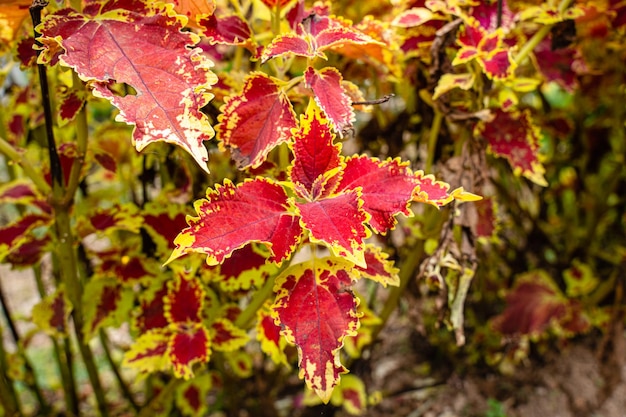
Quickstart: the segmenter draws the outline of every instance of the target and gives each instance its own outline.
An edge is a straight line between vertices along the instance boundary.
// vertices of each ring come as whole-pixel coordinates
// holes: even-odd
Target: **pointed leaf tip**
[[[208,265],[220,264],[236,250],[252,242],[259,242],[265,244],[271,252],[270,260],[278,262],[288,258],[302,235],[302,229],[299,223],[299,217],[293,213],[284,189],[278,184],[269,179],[258,178],[246,180],[236,186],[229,180],[225,180],[224,184],[208,190],[206,199],[197,200],[194,204],[198,217],[191,217],[187,219],[189,225],[175,239],[176,246],[168,262],[188,252],[206,253]]]

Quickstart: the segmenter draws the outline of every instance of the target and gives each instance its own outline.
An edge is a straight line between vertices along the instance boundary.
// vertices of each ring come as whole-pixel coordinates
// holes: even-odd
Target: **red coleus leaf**
[[[480,2],[472,7],[471,16],[479,23],[481,27],[488,31],[496,30],[498,27],[502,27],[507,31],[513,27],[517,18],[517,13],[513,13],[509,7],[506,0],[503,0],[500,5],[498,2]]]
[[[39,328],[48,334],[55,337],[67,335],[67,322],[72,310],[72,305],[67,297],[63,286],[60,286],[54,293],[47,296],[32,308],[32,320]]]
[[[201,324],[197,324],[184,327],[172,335],[168,343],[168,356],[176,376],[188,379],[193,377],[192,366],[196,363],[208,362],[210,357],[211,341],[207,330]]]
[[[361,197],[363,201],[363,210],[371,216],[369,224],[377,233],[384,233],[388,230],[393,228],[397,222],[395,216],[400,213],[409,216],[411,212],[408,207],[413,195],[417,182],[407,163],[403,163],[398,159],[383,161],[365,156],[347,158],[342,180],[339,185],[338,190],[350,190],[361,187]]]
[[[0,188],[0,203],[27,205],[31,207],[36,207],[47,213],[52,213],[52,208],[46,200],[37,190],[32,182],[18,179],[4,184]]]
[[[331,403],[336,406],[342,406],[351,415],[362,415],[367,408],[367,395],[364,382],[357,376],[353,374],[349,374],[342,377],[341,382],[336,392],[331,399]]]
[[[195,385],[190,385],[183,388],[181,388],[182,394],[177,397],[177,406],[180,407],[183,414],[193,416],[202,416],[209,410],[205,400],[208,390],[201,392],[201,386]]]
[[[166,371],[171,365],[167,355],[170,335],[164,332],[150,331],[141,335],[131,346],[129,350],[124,353],[123,365],[139,369],[144,372]]]
[[[485,57],[479,61],[485,72],[490,78],[501,79],[509,77],[512,73],[512,61],[508,50],[498,50],[493,53]]]
[[[141,301],[141,310],[136,322],[138,328],[144,332],[125,356],[125,363],[145,371],[164,370],[171,367],[177,377],[188,379],[193,375],[192,368],[195,363],[208,361],[211,353],[211,342],[208,330],[204,327],[201,315],[205,294],[204,290],[198,279],[193,276],[189,277],[180,271],[170,279],[166,286],[158,287],[152,297],[148,296]]]
[[[385,287],[388,285],[399,286],[400,280],[398,275],[399,269],[395,268],[393,261],[388,260],[388,254],[382,251],[379,247],[372,245],[367,245],[365,253],[365,262],[367,266],[364,268],[357,265],[354,269],[356,273],[359,277],[364,277],[379,282]]]
[[[213,14],[216,8],[215,0],[204,0],[200,1],[194,0],[168,0],[168,2],[174,4],[174,8],[178,14],[185,15],[188,19],[187,26],[199,28],[198,21],[202,18]]]
[[[211,336],[212,348],[219,351],[231,352],[244,346],[249,340],[247,333],[243,330],[235,326],[230,320],[223,318],[217,318],[211,325],[210,332]]]
[[[211,277],[211,280],[219,283],[222,290],[229,291],[247,290],[251,288],[258,288],[262,286],[275,268],[273,264],[267,262],[268,253],[255,245],[247,245],[242,248],[235,250],[230,257],[223,260],[221,265],[215,267],[215,275]]]
[[[276,37],[273,42],[264,49],[261,58],[263,63],[276,56],[279,56],[291,53],[297,55],[311,58],[315,56],[315,53],[310,43],[306,38],[294,33],[288,33]]]
[[[165,315],[165,304],[164,299],[168,292],[167,286],[163,283],[162,285],[150,292],[143,292],[139,302],[139,310],[134,322],[136,328],[142,333],[146,333],[151,330],[164,328],[168,326],[169,322]]]
[[[236,15],[233,15],[219,18],[213,15],[199,19],[199,24],[202,29],[202,34],[207,38],[210,43],[215,44],[237,45],[246,47],[253,53],[257,52],[254,44],[251,40],[252,32],[247,22]]]
[[[174,240],[177,235],[186,225],[185,216],[185,212],[181,211],[180,205],[172,204],[166,204],[150,202],[144,206],[143,215],[143,225],[150,236],[156,244],[160,251],[164,252],[168,252],[174,249]]]
[[[176,406],[179,408],[183,415],[193,417],[201,417],[207,415],[209,403],[206,399],[209,392],[213,387],[212,375],[209,373],[203,373],[203,374],[183,383],[177,391],[176,400]]]
[[[510,55],[508,48],[503,43],[504,32],[500,28],[488,33],[475,19],[471,18],[466,21],[457,41],[461,47],[452,63],[454,65],[462,64],[471,60],[476,59],[481,66],[488,77],[494,79],[502,79],[507,78],[512,75],[516,66]]]
[[[74,119],[84,106],[86,101],[83,91],[79,91],[72,88],[66,88],[57,94],[59,100],[58,115],[57,119],[60,126],[63,126]]]
[[[358,190],[347,190],[336,196],[303,203],[295,203],[300,213],[304,227],[310,231],[310,240],[327,244],[336,256],[346,258],[358,265],[365,266],[364,255],[364,240],[370,236],[370,232],[365,226],[369,216],[361,209],[362,201]]]
[[[104,150],[100,149],[94,149],[93,153],[95,161],[103,168],[113,174],[117,173],[117,165],[118,161],[108,152]]]
[[[277,364],[281,364],[288,365],[288,361],[284,350],[287,344],[286,339],[280,336],[281,328],[280,326],[276,324],[270,310],[271,303],[267,301],[263,308],[259,309],[257,313],[257,326],[256,324],[257,339],[260,343],[262,351],[266,354]]]
[[[489,151],[496,156],[506,158],[513,169],[516,175],[522,175],[539,185],[548,185],[543,175],[545,171],[539,160],[538,149],[538,143],[540,134],[539,130],[533,123],[529,112],[506,112],[496,109],[493,120],[486,122],[480,122],[476,127],[475,133],[485,138],[489,145]]]
[[[0,188],[0,202],[4,203],[23,204],[29,204],[33,198],[37,197],[37,192],[32,182],[21,180],[18,180],[3,184]]]
[[[162,3],[133,0],[122,2],[112,0],[104,3],[91,2],[81,13],[68,9],[64,9],[46,18],[39,30],[42,34],[41,40],[45,48],[40,58],[44,62],[52,62],[60,50],[59,62],[76,70],[80,77],[91,84],[94,95],[107,99],[121,111],[116,119],[136,126],[133,136],[136,148],[140,151],[153,141],[164,141],[179,145],[191,154],[201,167],[207,171],[208,153],[202,142],[213,137],[214,133],[207,118],[200,110],[212,96],[205,91],[218,80],[209,69],[212,63],[200,53],[200,49],[190,49],[199,39],[190,33],[181,31],[183,18],[175,14]],[[120,83],[130,85],[137,93],[121,97],[111,87],[111,83]]]
[[[136,284],[140,281],[151,279],[158,273],[157,268],[154,263],[147,259],[144,255],[136,254],[132,254],[129,248],[124,247],[120,247],[100,254],[101,264],[95,267],[95,276],[105,278],[114,278],[120,283],[127,286],[131,286]],[[124,254],[129,252],[129,256]]]
[[[34,266],[40,262],[44,254],[50,252],[51,248],[50,244],[51,240],[50,236],[46,235],[41,238],[38,238],[32,235],[27,235],[25,240],[21,241],[18,247],[12,249],[5,259],[6,263],[11,264],[12,268],[21,268]]]
[[[478,238],[491,238],[495,236],[497,224],[496,211],[496,201],[492,198],[485,198],[485,200],[474,202],[477,214],[477,218],[475,230],[475,233]]]
[[[32,48],[35,44],[35,40],[33,36],[24,38],[19,41],[16,49],[17,57],[22,65],[22,66],[27,67],[31,67],[35,65],[37,57],[37,51]]]
[[[285,16],[290,28],[295,31],[299,24],[304,20],[307,15],[307,11],[305,9],[305,0],[297,0],[293,5],[288,11]]]
[[[87,340],[94,336],[95,332],[100,328],[104,326],[112,327],[121,325],[129,316],[133,306],[134,296],[132,289],[122,286],[116,279],[91,279],[86,286],[83,295],[83,309],[84,321],[83,332]]]
[[[0,228],[0,260],[4,259],[8,254],[19,248],[24,243],[28,241],[28,237],[35,228],[51,225],[52,220],[50,216],[42,214],[27,214],[14,222]]]
[[[425,175],[423,171],[417,171],[415,174],[417,185],[413,197],[414,201],[422,202],[431,204],[437,207],[440,207],[449,203],[455,198],[453,194],[449,193],[450,185],[442,181],[437,181],[432,174]]]
[[[394,18],[392,25],[405,28],[418,26],[423,24],[431,20],[434,16],[433,12],[426,8],[422,7],[415,7],[404,11]]]
[[[527,273],[518,277],[514,288],[507,296],[507,306],[504,312],[493,320],[495,329],[505,334],[519,334],[538,335],[548,327],[552,321],[557,322],[568,315],[568,301],[546,272],[540,270]]]
[[[289,53],[309,58],[320,57],[326,59],[325,51],[337,47],[353,44],[380,44],[380,43],[352,26],[352,22],[328,16],[322,16],[312,13],[296,26],[296,33],[290,33],[276,37],[264,50],[261,56],[261,63],[265,62],[272,58]]]
[[[117,204],[108,208],[95,210],[93,214],[89,217],[89,222],[94,232],[111,232],[115,230],[126,230],[137,234],[142,224],[142,219],[137,208],[134,204]]]
[[[578,85],[578,75],[574,69],[578,63],[580,65],[580,60],[577,56],[578,53],[576,48],[569,47],[556,49],[552,49],[550,37],[546,37],[535,49],[533,52],[537,66],[543,75],[547,80],[556,82],[565,89],[570,92],[574,92]]]
[[[332,67],[328,67],[319,71],[310,66],[304,73],[306,85],[313,90],[315,100],[318,105],[324,112],[327,118],[331,121],[336,132],[342,135],[344,131],[348,130],[352,127],[355,117],[351,99],[347,94],[342,85],[343,78],[340,72],[336,69]]]
[[[352,293],[346,290],[351,284],[351,279],[343,269],[331,263],[319,262],[313,265],[309,262],[291,267],[277,278],[274,289],[278,293],[272,309],[276,322],[283,328],[282,333],[287,340],[297,346],[299,357],[300,377],[305,379],[307,385],[317,393],[324,402],[328,402],[334,387],[339,383],[340,375],[348,370],[340,363],[339,353],[345,337],[356,335],[359,323],[356,311],[358,302]]]
[[[333,143],[334,137],[329,126],[328,121],[315,106],[309,106],[306,114],[301,116],[300,129],[294,132],[293,139],[291,146],[294,158],[290,171],[291,179],[295,186],[295,191],[300,197],[311,200],[327,196],[334,191],[341,176],[335,176],[329,178],[326,174],[335,170],[341,165],[340,146]]]
[[[281,186],[268,179],[258,178],[254,180],[248,180],[236,186],[226,179],[223,186],[217,186],[215,190],[207,190],[207,199],[195,201],[195,208],[199,217],[188,217],[189,226],[178,235],[174,242],[176,246],[168,262],[185,254],[193,251],[207,254],[207,263],[215,266],[231,255],[233,251],[251,242],[260,242],[266,244],[271,252],[270,260],[278,262],[288,258],[302,235],[302,231],[297,215],[291,212],[286,193]]]
[[[263,163],[267,155],[275,146],[288,140],[291,134],[291,129],[296,128],[296,122],[294,110],[285,93],[272,78],[262,73],[253,73],[246,78],[243,90],[239,95],[229,97],[222,109],[222,113],[218,118],[220,124],[216,127],[221,147],[230,150],[235,161],[239,168],[250,167],[257,167]]]
[[[197,279],[193,278],[188,279],[176,273],[175,278],[168,283],[168,292],[164,299],[164,307],[165,315],[170,323],[197,323],[201,321],[200,314],[203,307],[204,297],[205,293],[200,283]]]

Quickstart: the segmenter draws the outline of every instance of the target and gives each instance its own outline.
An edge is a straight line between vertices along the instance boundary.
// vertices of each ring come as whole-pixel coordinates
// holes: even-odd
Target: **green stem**
[[[17,352],[22,358],[26,375],[25,382],[26,386],[33,392],[39,404],[41,414],[46,415],[50,413],[51,408],[44,398],[42,391],[37,381],[34,369],[27,355],[21,342],[20,343],[21,338],[11,316],[2,286],[0,284],[0,303],[13,340],[17,348]]]
[[[433,106],[434,112],[434,116],[431,128],[429,133],[428,142],[427,157],[425,165],[425,172],[430,173],[433,165],[435,153],[437,142],[441,128],[443,117],[442,113]]]
[[[4,373],[0,373],[0,401],[4,409],[4,416],[9,417],[17,417],[22,416],[19,405],[14,395],[15,392],[9,381],[5,378]]]
[[[235,12],[238,16],[244,20],[246,20],[241,6],[238,0],[230,0],[230,4],[232,5]]]
[[[51,189],[40,173],[36,171],[30,161],[23,157],[24,156],[7,141],[0,136],[0,153],[4,154],[6,157],[14,163],[20,166],[24,172],[33,182],[41,194],[45,196],[49,195]]]
[[[18,417],[23,415],[21,411],[21,406],[19,398],[9,377],[5,374],[4,370],[8,369],[8,365],[6,361],[6,353],[4,347],[3,340],[0,336],[0,402],[4,409],[4,417]]]
[[[521,64],[535,48],[550,32],[554,25],[545,25],[539,29],[539,31],[535,33],[531,39],[526,43],[515,57],[514,60],[517,65]],[[574,0],[562,0],[558,7],[559,13],[564,13]]]
[[[73,318],[74,328],[80,352],[88,374],[89,379],[95,394],[98,407],[101,417],[108,417],[108,410],[105,399],[103,388],[100,381],[92,350],[86,342],[82,331],[84,322],[82,312],[82,284],[79,280],[74,242],[71,230],[71,224],[67,206],[64,206],[57,203],[55,206],[55,216],[57,236],[57,257],[62,280],[64,284],[69,298],[73,306]]]
[[[268,278],[263,287],[256,292],[243,312],[239,315],[234,323],[236,327],[243,328],[248,327],[248,323],[252,320],[256,313],[263,305],[268,298],[273,294],[273,290],[275,279],[278,276],[289,266],[285,261],[277,273]]]
[[[78,399],[73,371],[73,357],[71,353],[70,342],[69,338],[65,338],[64,343],[64,350],[65,356],[63,356],[58,342],[55,337],[50,337],[53,347],[54,356],[59,370],[63,387],[64,399],[66,407],[66,414],[69,416],[77,416],[79,412]],[[33,268],[37,289],[39,294],[42,299],[46,297],[45,287],[42,279],[40,265]]]
[[[271,19],[272,33],[276,36],[280,35],[281,6],[281,2],[277,1],[274,8]]]
[[[108,344],[109,342],[105,332],[101,329],[99,333],[100,342],[102,346],[107,360],[115,376],[118,386],[120,390],[124,396],[136,413],[140,411],[140,408],[134,399],[133,395],[128,386],[125,382],[119,370],[119,368],[113,359]]]
[[[285,92],[288,91],[292,88],[299,84],[303,79],[303,76],[297,76],[293,78],[285,85],[285,86],[283,89]]]

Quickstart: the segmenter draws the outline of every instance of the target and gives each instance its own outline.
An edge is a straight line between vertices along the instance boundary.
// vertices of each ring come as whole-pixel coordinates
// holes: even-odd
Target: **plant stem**
[[[515,56],[514,61],[517,65],[521,64],[535,48],[550,32],[554,24],[550,25],[546,25],[540,28],[533,36],[523,47],[517,55]],[[571,4],[573,0],[562,0],[558,7],[559,13],[564,13]]]
[[[30,161],[23,157],[24,156],[7,141],[0,136],[0,153],[4,154],[8,159],[22,168],[24,172],[33,182],[41,194],[45,196],[49,195],[51,190],[49,186],[39,172],[36,171]]]
[[[17,417],[22,416],[19,405],[15,397],[15,392],[11,384],[5,377],[4,373],[0,373],[0,401],[4,409],[4,416],[9,417]]]
[[[24,362],[24,367],[26,375],[25,383],[34,394],[39,404],[41,414],[46,415],[50,413],[50,407],[44,398],[42,391],[37,381],[34,369],[20,341],[21,339],[14,322],[11,316],[0,280],[0,303],[12,337],[17,348],[17,352],[22,358]]]
[[[4,416],[9,417],[18,417],[23,415],[21,411],[21,406],[19,398],[9,377],[5,374],[4,370],[8,369],[6,359],[6,355],[2,338],[0,336],[0,403],[4,408]]]
[[[281,35],[280,34],[280,21],[281,21],[280,17],[281,11],[281,2],[277,1],[272,12],[271,22],[272,32],[275,36]]]
[[[43,64],[38,64],[38,70],[40,85],[42,96],[42,105],[44,110],[45,124],[45,128],[47,139],[50,164],[50,170],[52,182],[63,186],[63,172],[54,137],[53,128],[53,118],[47,76],[46,66]],[[34,28],[36,28],[41,22],[41,12],[47,3],[35,0],[29,9]],[[41,34],[34,30],[35,44],[39,47],[43,46],[38,40]]]
[[[64,352],[65,356],[62,355],[60,346],[56,338],[50,337],[53,347],[54,354],[61,378],[64,395],[64,399],[66,406],[66,413],[69,416],[77,416],[79,411],[78,404],[78,399],[76,391],[76,386],[73,371],[73,357],[71,353],[69,337],[64,339]],[[45,298],[46,294],[42,278],[40,265],[33,268],[37,288],[41,299]]]
[[[86,342],[82,331],[84,322],[82,312],[82,284],[79,279],[74,244],[74,240],[71,231],[70,217],[68,211],[68,207],[57,204],[55,206],[55,216],[58,242],[57,247],[57,256],[62,279],[64,284],[69,298],[73,306],[73,311],[72,315],[77,342],[85,366],[97,401],[99,411],[102,417],[108,417],[108,411],[104,395],[104,391],[99,379],[99,376],[92,350]]]
[[[258,310],[262,307],[265,302],[273,293],[273,289],[275,278],[283,272],[287,267],[288,265],[285,261],[277,273],[268,278],[262,288],[256,291],[246,308],[237,318],[234,324],[239,328],[246,328]]]
[[[442,112],[433,107],[434,112],[434,116],[431,128],[429,132],[428,142],[427,157],[425,165],[425,172],[430,173],[432,169],[437,142],[441,128],[443,117]]]
[[[140,412],[140,408],[134,399],[133,395],[128,386],[125,382],[119,370],[119,368],[113,359],[111,352],[108,345],[109,342],[105,332],[100,328],[99,336],[101,345],[102,345],[106,358],[116,378],[120,390],[131,406],[136,412]]]

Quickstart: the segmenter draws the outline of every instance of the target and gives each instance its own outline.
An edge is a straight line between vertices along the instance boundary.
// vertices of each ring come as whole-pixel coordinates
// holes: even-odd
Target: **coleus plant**
[[[441,206],[455,199],[474,199],[461,189],[449,193],[449,186],[420,171],[415,172],[397,158],[383,160],[362,155],[343,156],[338,138],[351,130],[355,119],[353,103],[363,99],[358,87],[345,81],[337,67],[316,68],[315,61],[331,51],[353,55],[362,50],[347,47],[380,48],[384,44],[352,26],[350,21],[331,16],[323,5],[307,11],[299,1],[287,16],[291,33],[277,36],[258,56],[261,62],[293,55],[308,58],[304,75],[285,80],[259,71],[246,75],[241,92],[229,95],[218,118],[220,149],[229,150],[239,169],[259,169],[273,149],[286,142],[293,156],[290,165],[279,167],[273,179],[270,175],[252,177],[236,184],[227,179],[194,204],[198,217],[188,217],[188,226],[174,240],[175,247],[166,265],[172,265],[174,274],[158,272],[147,259],[115,250],[90,252],[101,261],[83,294],[81,334],[90,339],[102,326],[119,324],[132,309],[135,297],[131,288],[139,283],[154,289],[138,298],[137,340],[125,355],[125,363],[148,372],[171,369],[177,377],[191,378],[194,364],[208,362],[213,350],[237,351],[247,343],[247,333],[233,324],[238,312],[211,301],[211,289],[199,281],[200,267],[180,270],[175,259],[194,251],[207,254],[207,265],[224,265],[238,251],[249,250],[251,244],[261,243],[267,250],[256,249],[247,256],[263,255],[261,264],[251,265],[256,273],[265,265],[281,266],[281,272],[255,278],[260,287],[272,278],[275,299],[269,310],[275,326],[286,341],[298,346],[300,377],[327,403],[345,368],[338,355],[346,337],[356,336],[359,326],[358,299],[350,289],[354,281],[364,277],[388,284],[398,284],[391,261],[368,240],[372,233],[383,234],[395,227],[397,214],[411,215],[410,205],[414,200]],[[125,2],[89,2],[80,10],[66,8],[49,15],[37,28],[40,65],[62,64],[73,69],[95,97],[106,99],[119,110],[116,120],[134,125],[132,140],[138,152],[157,141],[176,144],[189,153],[204,171],[208,172],[208,154],[203,142],[215,134],[209,120],[201,110],[211,100],[210,88],[217,83],[210,59],[195,46],[201,38],[191,32],[182,32],[186,20],[169,4],[132,0]],[[88,223],[79,223],[80,234],[150,231],[160,231],[164,225],[147,224],[157,213],[140,214],[129,205],[116,205],[88,214]],[[241,16],[215,17],[213,3],[199,15],[197,10],[178,9],[195,15],[195,24],[211,43],[254,46],[254,38]],[[60,103],[60,113],[66,120],[74,119],[86,101],[76,82]],[[290,89],[307,88],[308,105],[298,121]],[[65,315],[82,301],[70,296],[63,309]],[[115,171],[115,160],[105,159],[106,151],[98,160],[110,171]],[[291,263],[292,254],[308,252],[309,260]],[[77,158],[75,151],[65,158],[66,175]],[[277,330],[264,328],[260,337],[267,347],[268,334]],[[29,218],[29,227],[47,218]],[[285,348],[278,339],[270,350]],[[280,5],[271,5],[278,19]]]
[[[1,188],[1,201],[30,209],[2,230],[1,258],[15,265],[30,265],[57,242],[61,270],[67,267],[62,254],[75,251],[58,236],[75,236],[85,261],[85,278],[79,285],[65,272],[56,289],[32,313],[39,328],[57,338],[68,335],[67,317],[72,310],[84,362],[90,363],[87,341],[104,328],[131,320],[134,341],[124,356],[124,364],[152,374],[171,371],[180,383],[176,405],[190,415],[202,413],[207,386],[220,387],[220,377],[211,367],[211,357],[222,352],[233,372],[244,377],[251,373],[249,330],[254,328],[262,351],[278,363],[289,364],[288,343],[297,346],[300,376],[325,403],[362,385],[351,378],[343,385],[342,346],[355,355],[372,336],[375,316],[355,289],[365,278],[385,285],[405,285],[378,237],[397,227],[399,214],[411,218],[414,202],[441,207],[455,200],[474,200],[478,197],[412,168],[395,155],[370,156],[352,142],[361,135],[358,110],[375,103],[398,80],[397,102],[415,107],[418,94],[429,109],[427,172],[431,168],[444,117],[449,123],[447,134],[461,159],[480,162],[469,177],[463,169],[453,183],[478,191],[492,171],[485,164],[484,152],[505,158],[515,173],[539,185],[547,185],[539,153],[541,133],[536,110],[525,106],[522,99],[548,78],[570,89],[574,88],[573,53],[550,49],[546,43],[550,25],[582,17],[592,9],[564,1],[557,7],[542,6],[515,13],[505,2],[453,1],[398,2],[373,11],[377,16],[361,17],[356,6],[334,11],[344,14],[356,13],[357,23],[334,14],[331,3],[295,1],[232,2],[231,8],[220,2],[78,1],[70,7],[50,8],[37,30],[39,39],[25,38],[14,48],[23,64],[31,66],[38,50],[38,63],[54,70],[58,109],[57,132],[64,142],[57,147],[62,176],[53,162],[39,173],[23,160],[26,129],[43,123],[35,87],[14,96],[2,153],[23,166],[32,183],[16,180]],[[447,223],[433,256],[422,268],[423,274],[448,291],[452,326],[461,341],[463,303],[476,267],[473,254],[456,249],[451,226],[462,226],[461,239],[487,238],[496,231],[493,198],[478,207],[478,225]],[[9,32],[0,34],[11,45],[25,13],[17,0],[0,9],[0,16],[10,20]],[[553,287],[520,283],[514,291],[533,300],[549,293],[559,300],[557,311],[568,305]],[[132,131],[107,122],[89,132],[95,138],[87,147],[86,108],[93,109],[93,125],[112,114],[107,102],[116,109],[115,120],[132,126]],[[513,303],[498,326],[504,332],[517,328],[510,322],[520,305]],[[416,92],[415,67],[429,75],[430,87]],[[143,185],[140,194],[129,182],[140,169]],[[196,162],[186,165],[184,155],[165,146],[163,142],[176,145]],[[75,190],[82,181],[84,194],[74,207]],[[146,156],[141,161],[129,149],[129,142]],[[130,197],[119,198],[119,183],[127,187]],[[406,228],[423,237],[418,221]],[[88,245],[95,235],[107,248]],[[97,188],[100,183],[111,185],[106,196]],[[537,63],[526,59],[537,47]],[[75,136],[66,128],[73,123],[79,127]],[[70,67],[76,75],[70,80],[63,68]],[[194,199],[195,215],[184,205]],[[71,225],[64,220],[71,213],[76,219]],[[89,373],[96,392],[98,380]],[[528,47],[515,49],[529,38]],[[529,330],[543,329],[544,321]],[[103,398],[97,398],[104,415]],[[217,147],[210,142],[216,132]]]
[[[207,198],[195,202],[197,217],[188,218],[189,226],[175,238],[176,247],[168,262],[190,252],[206,253],[208,265],[219,265],[236,250],[254,242],[264,243],[270,251],[268,261],[280,263],[290,258],[291,254],[303,246],[308,247],[312,254],[310,260],[290,266],[278,277],[274,286],[277,297],[272,307],[275,324],[281,327],[283,336],[298,347],[300,374],[324,401],[328,401],[344,367],[340,364],[339,351],[346,336],[354,336],[358,328],[357,299],[349,290],[352,282],[364,276],[376,279],[389,279],[376,273],[369,275],[366,271],[387,270],[391,267],[381,253],[366,244],[371,232],[385,233],[396,224],[395,216],[399,214],[411,215],[408,205],[413,199],[443,205],[455,196],[469,196],[460,190],[452,195],[448,191],[448,186],[420,172],[415,173],[397,159],[383,161],[366,156],[342,157],[340,143],[336,143],[330,122],[312,100],[297,127],[293,129],[289,144],[293,154],[293,161],[288,170],[288,179],[280,183],[268,178],[258,177],[236,185],[229,181],[207,192]],[[331,254],[318,258],[315,251],[318,244],[328,248]],[[255,100],[253,96],[246,98],[247,103]]]

